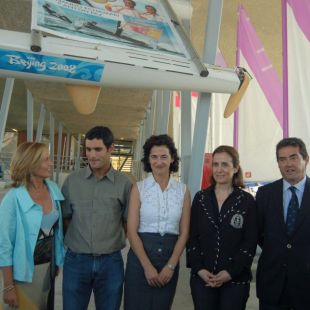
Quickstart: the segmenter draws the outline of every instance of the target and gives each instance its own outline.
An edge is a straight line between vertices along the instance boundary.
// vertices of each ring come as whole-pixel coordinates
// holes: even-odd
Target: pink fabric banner
[[[293,136],[301,138],[307,143],[309,142],[310,124],[309,102],[310,100],[310,73],[308,69],[310,66],[310,12],[310,4],[309,0],[282,0],[283,38],[283,77],[284,85],[283,89],[284,107],[284,120],[287,128],[285,132],[286,136]],[[310,169],[308,166],[307,173],[310,174]]]
[[[302,30],[309,41],[310,41],[310,29],[309,25],[310,9],[310,1],[308,0],[287,0],[287,2],[290,6],[292,9],[294,13],[294,15],[299,26]]]
[[[273,67],[256,32],[249,19],[242,5],[239,8],[238,35],[238,44],[237,49],[240,50],[246,59],[254,75],[254,77],[258,82],[268,101],[281,127],[283,126],[283,103],[282,84],[276,71]]]

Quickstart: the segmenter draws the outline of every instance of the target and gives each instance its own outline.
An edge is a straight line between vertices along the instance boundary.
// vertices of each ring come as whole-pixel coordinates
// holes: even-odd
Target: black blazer
[[[284,218],[283,203],[283,180],[281,179],[259,188],[256,196],[258,216],[259,238],[259,244],[262,249],[262,253],[259,259],[257,271],[257,297],[264,303],[272,305],[278,305],[284,285],[287,283],[287,287],[291,296],[307,309],[310,309],[310,208],[310,179],[307,177],[305,188],[297,219],[295,231],[291,237],[287,235]]]
[[[241,284],[248,283],[251,279],[251,266],[257,243],[256,208],[254,199],[252,195],[239,188],[235,188],[231,194],[222,205],[221,212],[219,213],[213,185],[206,190],[200,191],[196,194],[192,205],[190,231],[190,236],[187,247],[187,267],[191,268],[193,276],[201,269],[205,269],[215,274],[222,270],[227,270],[232,278],[232,283]]]

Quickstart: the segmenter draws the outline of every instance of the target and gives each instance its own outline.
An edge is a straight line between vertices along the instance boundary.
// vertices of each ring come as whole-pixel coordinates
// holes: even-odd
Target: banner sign
[[[188,56],[181,40],[162,4],[155,0],[48,0],[33,0],[32,11],[32,29],[40,30],[58,36],[70,39],[125,48],[135,48],[146,51],[156,52],[161,54],[176,55],[184,57]]]
[[[32,53],[10,50],[0,49],[0,69],[5,70],[36,74],[58,77],[97,82],[100,82],[104,69],[104,65],[90,62],[81,61],[73,59],[63,58],[43,55],[38,53]]]

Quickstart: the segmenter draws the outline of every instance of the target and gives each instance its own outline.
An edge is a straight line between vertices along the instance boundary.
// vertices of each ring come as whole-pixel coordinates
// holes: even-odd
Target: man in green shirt
[[[131,182],[126,176],[112,168],[110,160],[111,154],[114,148],[114,139],[111,131],[108,127],[97,126],[88,131],[85,137],[86,156],[88,160],[88,166],[72,173],[65,181],[62,189],[65,200],[63,207],[64,224],[66,232],[65,241],[67,248],[64,267],[63,284],[63,310],[86,310],[88,306],[90,297],[93,290],[97,310],[118,310],[121,302],[124,273],[123,261],[120,251],[125,245],[125,233],[124,229],[125,221],[124,215],[127,207],[131,188]]]

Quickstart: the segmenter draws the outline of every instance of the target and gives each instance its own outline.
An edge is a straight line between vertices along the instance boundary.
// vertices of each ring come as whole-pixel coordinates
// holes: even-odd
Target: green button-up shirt
[[[122,249],[125,245],[125,236],[123,226],[127,210],[130,192],[132,184],[128,177],[112,168],[105,176],[98,180],[93,174],[90,168],[86,167],[69,175],[65,181],[62,190],[65,200],[63,204],[63,217],[71,219],[65,238],[65,243],[68,248],[75,252],[89,254],[108,254]]]

